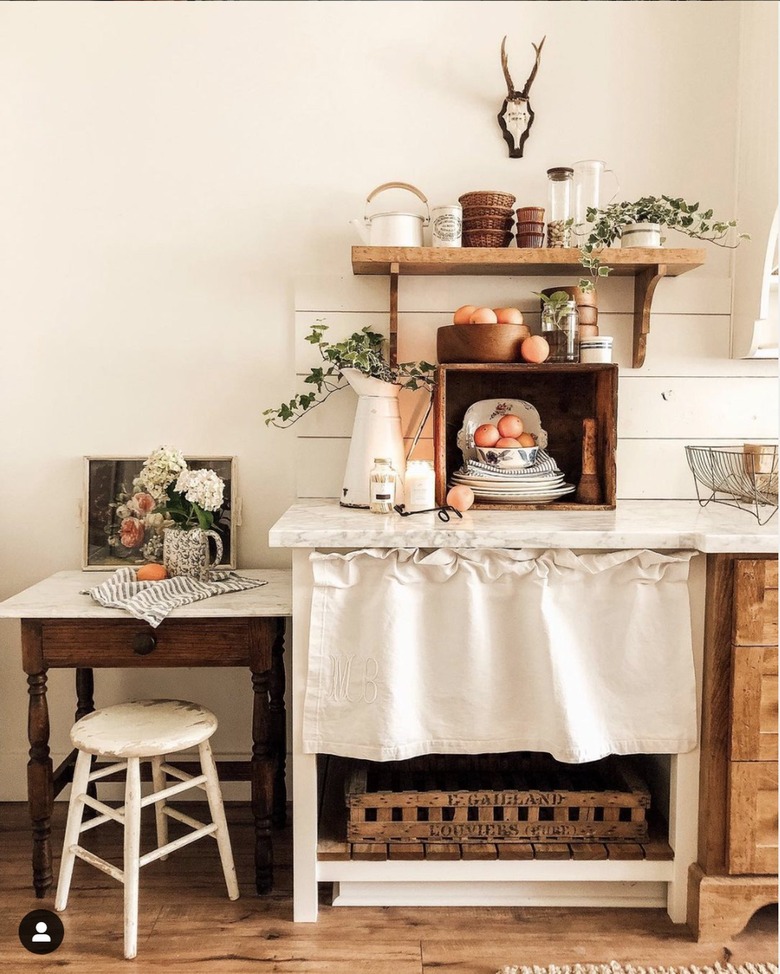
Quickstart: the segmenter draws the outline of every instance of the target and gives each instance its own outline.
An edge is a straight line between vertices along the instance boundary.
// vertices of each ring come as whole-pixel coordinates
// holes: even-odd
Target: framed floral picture
[[[85,457],[84,532],[82,566],[84,570],[101,570],[162,560],[163,529],[171,523],[138,480],[146,457]],[[221,506],[213,512],[213,529],[220,535],[223,545],[223,558],[218,567],[228,569],[236,568],[236,544],[235,457],[185,457],[188,470],[211,470],[225,483]]]

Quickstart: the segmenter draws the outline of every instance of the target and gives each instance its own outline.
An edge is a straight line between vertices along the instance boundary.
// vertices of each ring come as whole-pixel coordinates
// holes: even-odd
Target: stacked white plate
[[[530,474],[526,477],[481,476],[467,474],[462,471],[455,471],[452,476],[453,483],[467,485],[473,490],[476,499],[496,503],[521,503],[534,504],[551,502],[574,491],[576,486],[565,483],[563,473],[559,471],[554,473]]]

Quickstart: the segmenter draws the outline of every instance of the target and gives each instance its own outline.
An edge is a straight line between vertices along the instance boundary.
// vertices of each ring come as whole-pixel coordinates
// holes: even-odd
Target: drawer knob
[[[156,648],[156,638],[153,634],[139,633],[133,637],[132,644],[134,653],[142,656],[150,654]]]

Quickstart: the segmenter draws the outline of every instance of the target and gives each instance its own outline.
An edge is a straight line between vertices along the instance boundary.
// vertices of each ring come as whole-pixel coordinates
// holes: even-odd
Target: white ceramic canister
[[[462,206],[458,204],[435,206],[431,212],[431,238],[433,247],[460,247],[462,234]]]
[[[612,350],[613,338],[610,336],[599,336],[584,338],[580,338],[580,363],[612,363]]]
[[[404,488],[406,501],[405,506],[408,511],[420,511],[429,510],[435,507],[435,476],[432,461],[420,460],[414,460],[407,463]]]
[[[621,238],[621,247],[638,247],[653,248],[661,246],[661,228],[660,224],[652,223],[637,223],[633,224],[628,224],[623,227]]]

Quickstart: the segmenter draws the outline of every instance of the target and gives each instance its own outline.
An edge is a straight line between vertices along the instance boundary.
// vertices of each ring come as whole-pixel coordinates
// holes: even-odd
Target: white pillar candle
[[[430,461],[416,460],[408,463],[406,468],[405,485],[405,502],[407,511],[418,511],[430,509],[435,506],[435,478],[433,466]]]

